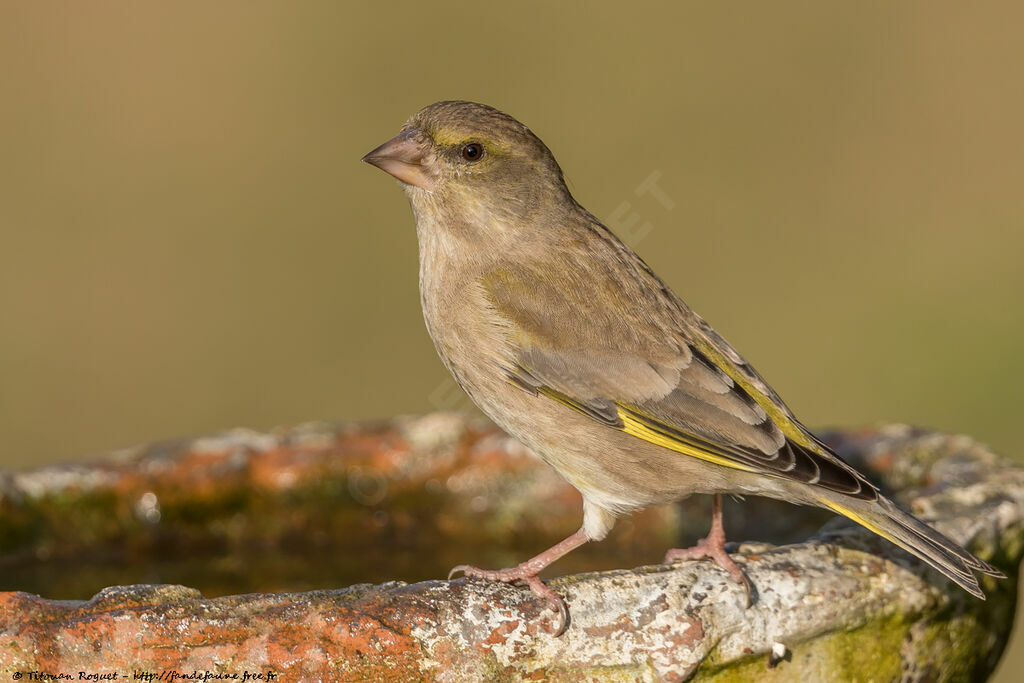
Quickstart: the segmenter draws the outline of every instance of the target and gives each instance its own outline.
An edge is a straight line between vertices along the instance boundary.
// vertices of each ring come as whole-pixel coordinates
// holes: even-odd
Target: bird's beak
[[[435,178],[427,164],[428,137],[418,129],[412,128],[403,132],[366,154],[361,160],[381,169],[404,183],[428,190],[434,187]]]

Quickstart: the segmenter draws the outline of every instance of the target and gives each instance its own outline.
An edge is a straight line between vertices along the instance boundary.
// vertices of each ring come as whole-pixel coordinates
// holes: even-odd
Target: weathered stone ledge
[[[989,600],[977,601],[922,564],[862,529],[835,521],[807,542],[788,545],[743,544],[740,557],[757,592],[755,605],[745,610],[740,590],[707,561],[564,576],[550,582],[570,603],[572,624],[560,639],[547,634],[551,610],[523,589],[472,580],[363,584],[335,590],[208,597],[183,586],[134,585],[104,589],[88,601],[47,600],[25,592],[0,593],[0,673],[62,671],[274,672],[282,680],[333,679],[471,680],[524,678],[645,680],[695,678],[786,680],[910,679],[959,680],[984,678],[995,666],[1012,626],[1019,564],[1024,547],[1024,472],[968,438],[931,434],[896,426],[874,431],[835,433],[829,441],[910,507],[1010,575],[1006,581],[984,581]],[[371,427],[316,425],[265,435],[243,432],[134,449],[94,465],[61,467],[5,475],[0,484],[0,570],[59,557],[87,556],[91,548],[127,546],[141,553],[219,541],[296,559],[302,538],[347,538],[370,576],[379,561],[408,539],[422,554],[426,537],[442,560],[463,561],[474,544],[511,542],[519,559],[579,524],[578,498],[543,465],[493,428],[446,414]],[[611,546],[624,547],[640,538],[666,547],[679,529],[678,517],[668,508],[642,514]],[[780,526],[818,517],[802,508],[748,500],[776,539]],[[331,500],[341,513],[304,505]],[[755,523],[742,530],[763,539]],[[238,516],[256,516],[262,529]]]

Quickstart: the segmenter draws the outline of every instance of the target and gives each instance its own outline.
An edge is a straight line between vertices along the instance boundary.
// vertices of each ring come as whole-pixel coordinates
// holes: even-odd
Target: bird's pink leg
[[[713,499],[711,528],[708,535],[691,548],[668,550],[665,556],[664,563],[671,563],[682,560],[712,559],[720,567],[729,573],[730,577],[745,588],[747,597],[747,607],[751,605],[751,586],[748,578],[741,568],[728,554],[725,549],[725,536],[722,518],[722,494],[714,494]]]
[[[525,583],[535,595],[547,601],[559,613],[559,623],[555,633],[556,637],[563,633],[568,623],[568,612],[565,602],[559,594],[545,585],[538,576],[539,572],[566,554],[584,544],[589,540],[584,530],[580,530],[552,547],[513,568],[486,570],[467,565],[459,565],[453,568],[449,574],[449,580],[456,572],[461,572],[468,577],[508,583],[519,582]]]

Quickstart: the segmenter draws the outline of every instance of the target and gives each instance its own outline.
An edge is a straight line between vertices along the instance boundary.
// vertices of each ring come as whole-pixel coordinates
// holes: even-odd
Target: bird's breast
[[[501,369],[512,355],[507,329],[497,320],[480,284],[479,274],[480,270],[479,255],[461,253],[462,245],[453,245],[445,239],[420,239],[420,298],[426,328],[443,363],[457,381],[484,411],[492,393],[506,389]]]

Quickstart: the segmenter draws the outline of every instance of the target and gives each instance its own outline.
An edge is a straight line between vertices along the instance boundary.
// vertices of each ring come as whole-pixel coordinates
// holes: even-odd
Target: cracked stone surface
[[[826,440],[903,504],[1008,574],[1008,580],[983,580],[989,600],[976,600],[914,558],[857,526],[835,519],[816,532],[804,530],[807,520],[829,519],[801,508],[747,500],[746,538],[762,538],[757,521],[787,544],[741,543],[736,556],[756,588],[755,603],[745,610],[742,590],[709,561],[580,573],[548,580],[570,603],[571,624],[557,639],[546,631],[554,612],[523,588],[474,580],[403,582],[380,580],[329,590],[210,596],[180,585],[134,585],[106,587],[89,600],[55,600],[22,591],[0,592],[0,673],[92,670],[273,671],[283,680],[749,680],[979,680],[991,673],[1007,640],[1014,615],[1018,568],[1024,548],[1024,472],[971,439],[892,426],[874,430],[833,432]],[[246,548],[258,541],[261,555],[297,560],[312,545],[340,537],[371,577],[380,555],[405,542],[431,547],[440,560],[459,557],[469,545],[556,535],[579,523],[578,497],[532,455],[485,423],[439,414],[374,425],[311,425],[265,434],[242,431],[121,451],[91,465],[58,466],[0,476],[0,591],[15,571],[57,558],[83,557],[96,548],[188,553],[214,541]],[[628,545],[642,538],[667,548],[682,528],[677,508],[643,512],[616,542]],[[693,508],[697,535],[708,521]]]

